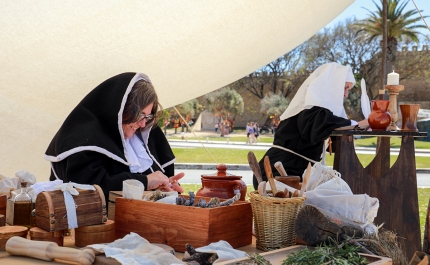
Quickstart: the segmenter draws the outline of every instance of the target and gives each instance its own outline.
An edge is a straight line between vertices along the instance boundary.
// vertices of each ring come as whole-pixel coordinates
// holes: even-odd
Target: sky
[[[325,27],[331,27],[340,22],[348,18],[356,16],[356,19],[362,19],[366,18],[369,13],[364,7],[372,11],[376,11],[376,7],[372,0],[355,0],[355,2],[351,4],[348,8]],[[415,3],[423,16],[429,16],[429,17],[425,19],[427,23],[430,27],[430,0],[414,0]],[[408,4],[406,6],[404,10],[408,11],[416,8],[412,0],[408,0]],[[426,35],[430,35],[430,29],[419,29],[420,32]],[[378,4],[380,3],[380,0],[373,0]],[[425,24],[422,21],[421,24]]]

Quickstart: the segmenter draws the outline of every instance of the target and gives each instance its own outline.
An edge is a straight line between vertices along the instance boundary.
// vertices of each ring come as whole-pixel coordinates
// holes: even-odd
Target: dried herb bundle
[[[324,244],[320,246],[316,247],[312,249],[308,248],[304,248],[300,250],[296,253],[291,254],[283,261],[282,265],[295,265],[299,264],[310,265],[319,265],[323,264],[340,265],[348,264],[355,265],[360,265],[369,263],[366,258],[359,254],[360,247],[346,242],[346,241],[340,244],[336,241],[332,239],[330,239],[328,244]]]

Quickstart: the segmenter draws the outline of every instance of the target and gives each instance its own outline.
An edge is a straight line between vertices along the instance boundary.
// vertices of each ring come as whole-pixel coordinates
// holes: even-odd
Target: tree
[[[288,96],[294,89],[300,81],[302,76],[301,77],[300,65],[302,53],[302,46],[299,46],[288,53],[280,57],[245,77],[231,84],[232,87],[243,87],[258,98],[263,99],[267,91],[276,94],[280,91],[284,96]],[[296,81],[299,77],[299,81]]]
[[[200,103],[199,103],[197,99],[193,99],[178,105],[176,107],[179,112],[183,117],[187,117],[191,118],[195,116],[197,111],[198,113],[202,107]]]
[[[269,116],[275,116],[279,117],[286,109],[288,106],[290,102],[287,98],[285,98],[281,92],[278,92],[278,94],[274,94],[270,93],[265,95],[265,97],[261,100],[260,105],[260,112]]]
[[[418,14],[417,10],[404,11],[407,1],[397,0],[388,0],[387,3],[387,60],[386,71],[391,72],[393,64],[396,60],[397,46],[399,41],[402,41],[405,37],[410,39],[415,42],[419,42],[419,37],[420,33],[415,29],[422,28],[426,28],[426,26],[421,24],[416,24],[421,20],[420,16],[413,17]],[[356,24],[360,27],[359,31],[365,31],[368,35],[368,39],[371,41],[382,36],[382,0],[380,6],[373,1],[377,9],[376,11],[371,11],[365,7],[365,9],[370,12],[369,17]]]
[[[220,118],[220,120],[228,120],[231,124],[231,128],[235,127],[234,126],[234,121],[237,115],[242,115],[244,109],[244,102],[242,98],[239,93],[229,87],[226,87],[210,93],[205,96],[206,106],[207,104],[207,110]]]

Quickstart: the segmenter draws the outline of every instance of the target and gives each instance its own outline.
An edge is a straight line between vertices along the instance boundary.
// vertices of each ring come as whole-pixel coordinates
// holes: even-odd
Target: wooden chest
[[[47,231],[51,231],[68,230],[68,222],[66,208],[64,200],[64,195],[62,191],[56,190],[57,191],[42,192],[37,195],[35,206],[35,220],[36,226]],[[75,203],[78,227],[83,226],[100,224],[107,221],[107,214],[105,198],[102,189],[97,185],[93,185],[97,190],[87,190],[77,189],[80,195],[73,196]]]
[[[191,206],[175,205],[144,201],[133,200],[117,197],[115,204],[115,227],[116,237],[120,239],[131,232],[135,232],[152,243],[157,243],[166,244],[173,248],[175,251],[184,252],[186,243],[191,244],[195,248],[208,245],[213,242],[217,242],[220,240],[225,240],[235,248],[241,247],[252,243],[252,216],[251,203],[244,201],[236,201],[233,205],[214,208],[200,208]],[[195,202],[202,198],[197,196]],[[204,198],[208,201],[212,198]]]

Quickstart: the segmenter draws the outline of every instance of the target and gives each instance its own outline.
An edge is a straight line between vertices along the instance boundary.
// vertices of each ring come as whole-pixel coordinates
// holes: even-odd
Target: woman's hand
[[[147,174],[148,184],[147,190],[159,189],[163,191],[174,191],[183,192],[183,188],[179,186],[177,181],[182,178],[185,174],[182,172],[176,175],[169,178],[160,171],[157,171],[148,175]]]
[[[182,178],[185,174],[182,172],[178,174],[169,178],[170,183],[171,185],[171,189],[180,193],[184,192],[184,189],[178,184],[178,180]]]
[[[369,119],[365,119],[363,120],[358,122],[359,127],[361,128],[365,128],[369,127],[368,120]]]

